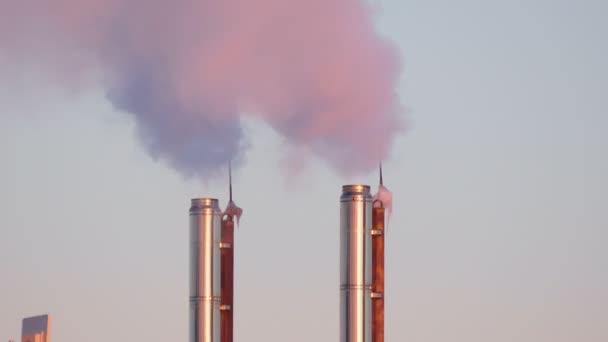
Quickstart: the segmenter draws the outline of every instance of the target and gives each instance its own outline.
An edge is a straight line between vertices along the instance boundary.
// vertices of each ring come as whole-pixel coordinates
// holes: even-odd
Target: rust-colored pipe
[[[379,206],[373,208],[372,219],[372,320],[372,342],[384,342],[384,258],[385,209],[380,202],[376,202],[375,205],[379,204]]]
[[[222,231],[221,236],[221,287],[221,311],[220,316],[221,342],[233,342],[233,312],[234,308],[233,304],[234,282],[234,223],[232,215],[225,215],[221,227]]]

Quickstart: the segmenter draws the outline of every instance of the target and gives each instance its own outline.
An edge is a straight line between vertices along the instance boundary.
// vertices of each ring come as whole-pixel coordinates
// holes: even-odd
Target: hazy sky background
[[[434,342],[540,342],[608,342],[608,92],[608,3],[604,1],[386,1],[377,2],[383,9],[378,28],[397,43],[404,56],[404,70],[399,92],[408,110],[409,132],[399,138],[385,169],[385,182],[395,195],[395,210],[387,238],[387,341]],[[226,205],[227,190],[223,180],[204,183],[183,180],[175,171],[149,157],[138,143],[131,118],[112,109],[100,88],[66,88],[32,68],[17,70],[14,65],[0,65],[0,340],[18,339],[22,317],[44,313],[53,315],[53,341],[187,341],[188,211],[190,197],[216,196]],[[376,183],[376,174],[352,180],[339,177],[320,161],[313,159],[297,178],[286,178],[281,168],[287,150],[280,137],[257,121],[245,122],[253,145],[246,166],[235,174],[235,198],[245,212],[236,239],[235,339],[242,341],[336,341],[338,337],[338,201],[341,184],[352,182]]]

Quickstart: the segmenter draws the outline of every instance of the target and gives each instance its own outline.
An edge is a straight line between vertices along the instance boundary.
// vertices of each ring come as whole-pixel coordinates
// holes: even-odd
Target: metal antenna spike
[[[231,166],[231,161],[229,161],[229,200],[232,201],[232,183]]]
[[[380,185],[383,185],[383,181],[382,166],[382,162],[379,162],[379,171]]]

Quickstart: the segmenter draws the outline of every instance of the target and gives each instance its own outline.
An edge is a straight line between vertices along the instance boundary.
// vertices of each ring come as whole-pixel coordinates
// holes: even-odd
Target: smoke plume
[[[296,149],[304,148],[326,160],[338,171],[348,174],[373,170],[379,160],[386,158],[394,137],[401,129],[401,107],[395,90],[400,70],[399,55],[394,46],[378,34],[373,22],[374,13],[367,0],[3,0],[0,4],[0,60],[25,59],[40,64],[52,61],[48,67],[63,72],[80,72],[88,68],[101,71],[108,98],[115,107],[133,116],[141,142],[151,155],[166,162],[186,176],[207,177],[225,167],[230,159],[240,161],[248,145],[244,137],[241,119],[246,116],[265,121]]]

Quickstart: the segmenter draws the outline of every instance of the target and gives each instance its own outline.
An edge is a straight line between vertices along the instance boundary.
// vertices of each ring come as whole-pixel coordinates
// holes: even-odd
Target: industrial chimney
[[[189,342],[220,342],[220,300],[221,296],[220,279],[221,274],[220,257],[221,222],[222,214],[217,199],[207,198],[191,199],[191,206],[189,211],[190,223],[190,321]]]
[[[232,185],[231,168],[229,164],[229,202],[224,212],[221,211],[217,199],[207,198],[192,199],[189,213],[190,219],[190,342],[233,342],[233,323],[234,263],[234,225],[239,223],[243,210],[234,203],[232,196]]]
[[[384,258],[385,205],[391,205],[392,195],[383,185],[382,176],[382,170],[380,165],[380,181],[378,193],[372,198],[370,194],[370,187],[366,185],[343,185],[340,203],[340,268],[340,342],[384,342]]]
[[[366,185],[345,185],[342,189],[342,194],[340,200],[340,317],[340,342],[370,342],[371,336],[371,239],[372,215],[372,197],[370,193],[370,187]]]

